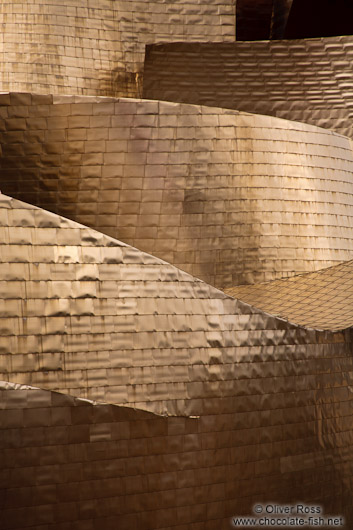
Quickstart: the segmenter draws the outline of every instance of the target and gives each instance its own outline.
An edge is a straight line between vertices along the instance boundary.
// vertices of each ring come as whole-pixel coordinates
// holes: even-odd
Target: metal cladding
[[[12,93],[0,95],[1,113],[1,138],[0,175],[2,192],[63,215],[161,258],[220,288],[269,280],[320,269],[353,258],[353,155],[349,139],[324,129],[265,116],[252,115],[215,108],[141,100],[36,95]]]
[[[1,412],[1,488],[6,490],[2,503],[2,529],[46,528],[114,528],[183,529],[195,524],[197,528],[228,528],[233,514],[250,513],[255,502],[291,502],[300,498],[308,503],[320,502],[326,513],[340,513],[348,522],[352,520],[351,495],[352,461],[350,457],[351,434],[352,378],[351,333],[312,330],[283,321],[232,298],[160,260],[71,221],[2,195],[0,200],[1,238],[1,380],[13,382],[2,384]],[[132,408],[158,413],[179,414],[179,418],[158,417]],[[84,402],[72,396],[111,403],[104,405]],[[30,389],[21,385],[40,386],[42,390]]]
[[[224,290],[231,296],[236,297],[267,312],[295,323],[307,327],[319,329],[340,330],[353,326],[352,302],[353,296],[353,260],[333,267],[316,272],[281,280],[260,284],[245,286],[238,286]]]
[[[42,93],[123,96],[141,97],[145,44],[154,42],[197,41],[235,41],[235,0],[181,0],[175,1],[163,0],[4,0],[0,6],[0,20],[2,31],[0,62],[0,89]]]
[[[284,526],[282,514],[302,515],[298,526],[353,528],[352,376],[353,180],[352,126],[350,121],[353,41],[351,37],[291,42],[234,43],[235,0],[146,1],[100,0],[16,0],[0,3],[2,34],[0,86],[0,188],[0,207],[0,528],[6,530],[225,530],[237,527]],[[287,30],[292,0],[253,0],[253,6],[272,7],[271,24],[267,18],[266,32],[275,37]],[[145,95],[175,102],[134,99],[142,90],[144,45],[163,41],[187,41],[147,48]],[[238,1],[238,13],[245,13],[252,1]],[[259,514],[277,516],[267,525]],[[251,515],[244,524],[236,518]]]
[[[331,129],[348,136],[353,137],[351,110],[353,103],[352,89],[353,85],[353,36],[300,40],[249,42],[241,42],[222,44],[163,44],[147,46],[143,97],[230,108],[248,112],[255,112],[303,122]]]

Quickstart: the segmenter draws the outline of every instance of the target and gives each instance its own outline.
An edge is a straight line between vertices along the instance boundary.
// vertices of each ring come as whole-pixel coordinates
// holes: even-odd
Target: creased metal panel
[[[182,530],[193,525],[210,529],[229,528],[231,515],[250,514],[254,503],[291,503],[295,497],[312,504],[319,501],[327,513],[339,514],[351,522],[352,459],[351,446],[352,355],[351,332],[321,332],[290,324],[234,299],[158,259],[60,216],[0,195],[0,334],[0,377],[4,382],[0,398],[1,453],[2,525],[5,530],[31,528],[42,530],[94,529],[98,527]],[[128,406],[131,410],[76,401],[73,396]],[[136,411],[132,407],[151,412],[185,416],[181,418],[160,418]],[[42,390],[19,387],[19,383],[43,388]],[[59,396],[43,389],[65,393]]]
[[[229,529],[231,516],[251,513],[252,503],[266,500],[291,501],[297,494],[302,503],[320,500],[327,513],[340,513],[350,525],[351,517],[350,497],[352,460],[348,435],[344,430],[350,420],[351,394],[345,394],[335,387],[335,401],[331,400],[329,387],[321,389],[321,403],[303,402],[309,395],[298,388],[296,392],[297,401],[287,401],[287,405],[296,404],[284,418],[284,402],[269,414],[265,404],[261,410],[252,409],[251,396],[245,398],[252,410],[246,412],[240,408],[224,414],[208,415],[199,418],[163,417],[137,410],[87,401],[32,387],[0,383],[0,408],[1,464],[0,485],[2,497],[1,526],[3,530],[21,530],[32,528],[39,530],[136,529],[186,530],[186,528]]]
[[[235,37],[235,5],[233,0],[174,1],[120,0],[26,0],[7,0],[0,3],[0,22],[3,27],[0,48],[0,90],[34,91],[40,93],[130,96],[141,96],[145,44],[154,42],[197,41],[233,41]]]
[[[307,330],[298,330],[298,345],[274,346],[272,330],[268,327],[263,332],[257,351],[246,345],[232,351],[236,364],[220,361],[226,375],[221,381],[215,370],[202,366],[207,373],[205,379],[198,377],[198,391],[190,398],[189,412],[200,410],[199,401],[205,404],[200,418],[163,418],[137,410],[92,403],[47,391],[3,383],[0,397],[1,481],[2,497],[1,528],[21,530],[34,527],[39,530],[85,529],[90,528],[135,528],[183,530],[192,524],[210,529],[230,528],[230,518],[235,515],[250,514],[255,503],[292,503],[295,498],[302,503],[321,504],[326,514],[338,514],[346,519],[348,528],[352,520],[351,495],[352,454],[351,449],[351,384],[352,360],[349,335],[314,334]],[[169,374],[178,369],[180,351],[174,349]],[[177,399],[178,389],[169,382],[167,399]],[[68,367],[60,376],[69,383],[72,376]],[[136,384],[141,386],[143,375],[141,370]],[[228,394],[221,392],[227,380]],[[149,387],[143,384],[143,390],[146,395]]]
[[[144,100],[34,95],[13,93],[1,95],[1,126],[0,189],[20,199],[73,219],[157,256],[210,283],[220,287],[271,280],[295,274],[317,270],[352,258],[353,212],[353,160],[350,141],[330,131],[289,121],[213,108]]]
[[[250,112],[255,112],[308,123],[335,130],[342,134],[353,137],[351,114],[353,78],[352,68],[353,36],[283,41],[243,42],[224,44],[187,44],[155,45],[147,48],[143,97],[230,108]]]
[[[337,348],[345,350],[348,336],[304,330],[275,318],[227,296],[220,291],[154,257],[66,219],[2,195],[0,205],[2,233],[0,294],[1,300],[2,349],[1,353],[2,379],[114,403],[126,403],[153,411],[194,415],[212,411],[215,415],[226,407],[221,398],[241,396],[247,388],[259,406],[264,388],[254,375],[268,370],[267,360],[280,360],[286,351],[314,365],[317,355],[331,358]],[[245,379],[234,387],[232,373],[243,379],[237,367],[243,362]],[[293,389],[292,373],[288,378],[286,392]],[[276,387],[265,387],[275,400]]]
[[[300,325],[318,329],[340,330],[353,326],[353,262],[351,261],[313,273],[272,282],[248,286],[240,286],[227,289],[225,292],[265,311]]]

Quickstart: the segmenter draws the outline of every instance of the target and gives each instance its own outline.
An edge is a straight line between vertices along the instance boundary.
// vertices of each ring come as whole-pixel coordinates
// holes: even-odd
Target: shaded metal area
[[[145,44],[156,42],[194,41],[215,42],[235,41],[235,0],[221,0],[215,4],[212,0],[193,1],[99,0],[51,0],[10,0],[0,4],[0,23],[2,27],[2,36],[0,48],[0,90],[32,91],[42,93],[141,97]]]
[[[35,95],[14,93],[0,95],[2,117],[0,121],[1,133],[0,179],[3,192],[75,220],[159,257],[219,288],[271,280],[323,268],[353,258],[352,242],[353,238],[353,159],[350,140],[327,130],[283,120],[214,108],[140,100]]]
[[[273,4],[273,8],[271,24],[271,29],[270,38],[274,40],[275,39],[284,39],[288,20],[289,19],[293,3],[293,0],[274,0]]]
[[[352,92],[353,82],[353,36],[317,39],[253,42],[243,42],[220,44],[168,44],[152,45],[147,48],[143,97],[204,105],[217,106],[255,113],[265,114],[307,123],[331,129],[353,138],[351,111],[353,100]]]
[[[1,488],[6,488],[2,501],[1,530],[23,530],[30,527],[39,530],[74,528],[82,530],[97,528],[130,530],[134,528],[182,530],[188,527],[196,527],[230,529],[233,515],[252,513],[253,502],[266,501],[273,505],[273,494],[279,502],[290,502],[297,497],[317,505],[318,496],[325,514],[340,513],[347,521],[347,529],[351,521],[349,489],[352,464],[347,455],[349,441],[344,429],[349,423],[349,409],[352,405],[351,395],[345,386],[334,389],[335,402],[330,396],[331,390],[327,386],[328,377],[320,373],[318,381],[326,382],[320,393],[320,401],[311,402],[312,392],[305,390],[305,378],[301,378],[300,389],[278,402],[274,410],[269,396],[262,396],[267,405],[261,411],[254,408],[254,395],[235,399],[238,410],[228,409],[227,413],[196,418],[164,417],[124,407],[86,401],[61,394],[27,386],[0,383]],[[321,369],[331,366],[331,359],[321,359]],[[291,421],[283,424],[284,415],[290,416]]]
[[[290,324],[234,299],[162,261],[67,219],[0,195],[1,246],[0,287],[1,365],[1,393],[0,422],[2,450],[1,454],[2,524],[3,530],[31,528],[60,530],[71,525],[78,529],[106,527],[182,530],[185,526],[202,525],[209,529],[229,528],[231,516],[251,513],[254,503],[292,503],[294,498],[312,504],[319,501],[326,513],[337,513],[352,522],[351,493],[352,461],[350,449],[352,364],[351,332],[321,332]],[[183,415],[178,418],[159,417],[146,412]],[[110,403],[102,406],[75,397]]]
[[[254,285],[233,287],[225,290],[227,294],[240,299],[262,310],[300,325],[312,328],[336,331],[348,328],[353,326],[353,262],[349,261],[317,272],[294,277],[287,279]]]
[[[273,39],[283,39],[285,35],[288,19],[292,8],[293,0],[236,0],[236,41],[255,41]],[[302,20],[305,16],[301,12]]]
[[[264,40],[269,39],[270,35],[272,14],[273,12],[273,0],[236,0],[236,39],[239,41],[245,41]]]

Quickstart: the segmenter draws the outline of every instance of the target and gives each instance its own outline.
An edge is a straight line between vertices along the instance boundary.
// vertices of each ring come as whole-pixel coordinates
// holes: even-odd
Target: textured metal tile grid
[[[189,44],[185,43],[148,46],[146,59],[143,97],[222,107],[271,115],[291,120],[295,120],[333,129],[342,134],[353,137],[352,121],[353,53],[353,36],[345,36],[317,39],[278,41],[244,42],[221,44]]]
[[[0,451],[1,528],[5,530],[117,530],[216,530],[229,528],[231,515],[249,514],[255,502],[293,503],[293,499],[323,505],[326,513],[341,514],[352,527],[352,351],[349,313],[351,262],[322,272],[241,291],[246,300],[267,304],[265,297],[275,295],[271,307],[282,319],[235,299],[163,261],[109,237],[118,236],[190,269],[217,284],[263,279],[346,259],[351,251],[352,152],[347,138],[309,126],[228,111],[164,103],[7,94],[1,96],[1,187],[104,231],[108,236],[57,215],[0,194]],[[234,2],[213,3],[115,2],[108,0],[63,3],[3,2],[1,6],[3,67],[0,82],[2,90],[136,95],[141,90],[143,46],[156,40],[222,41],[234,39]],[[198,97],[206,104],[238,106],[240,99],[244,108],[327,126],[350,135],[350,38],[288,43],[245,43],[235,63],[232,48],[176,45],[158,79],[161,97]],[[237,82],[236,97],[226,94]],[[213,269],[203,268],[214,256]],[[154,64],[156,48],[147,55]],[[283,320],[292,317],[303,326]]]
[[[2,384],[1,413],[1,487],[6,490],[2,503],[2,529],[69,530],[73,523],[77,529],[115,528],[137,528],[185,530],[191,526],[202,529],[229,528],[229,518],[234,514],[249,513],[254,502],[291,502],[295,497],[322,504],[328,513],[339,513],[351,520],[350,496],[352,475],[351,443],[352,371],[351,336],[349,331],[337,333],[310,330],[287,323],[239,301],[161,261],[81,225],[2,195],[0,200],[1,254],[0,278],[1,380],[16,384]],[[83,403],[72,396],[198,418],[160,418],[133,410]],[[71,395],[66,397],[39,390],[21,388],[19,383]]]
[[[303,326],[319,329],[325,329],[338,330],[353,327],[353,262],[351,261],[321,271],[291,278],[262,284],[235,287],[226,289],[226,293],[242,300],[267,312]]]
[[[2,153],[0,157],[1,190],[5,193],[68,217],[159,257],[216,286],[224,287],[269,280],[320,269],[352,258],[353,214],[353,159],[350,140],[333,132],[306,125],[273,118],[213,108],[142,100],[13,94],[0,94],[0,138]]]
[[[0,21],[2,28],[0,44],[0,90],[31,91],[40,93],[129,96],[141,96],[145,44],[154,42],[197,41],[235,41],[235,0],[170,1],[120,0],[8,0],[0,3]]]

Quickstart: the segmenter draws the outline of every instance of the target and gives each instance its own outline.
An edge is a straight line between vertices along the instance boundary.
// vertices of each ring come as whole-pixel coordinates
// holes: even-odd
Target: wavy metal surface
[[[222,287],[311,270],[352,257],[352,150],[349,138],[313,126],[223,109],[141,100],[14,93],[0,95],[1,190],[58,212],[54,214],[0,194],[0,526],[2,530],[140,530],[227,530],[234,515],[251,514],[254,504],[321,504],[325,513],[345,517],[347,530],[353,526],[352,381],[353,372],[351,300],[352,261],[315,273],[282,281],[228,290],[236,299],[143,250],[157,255]],[[20,1],[1,3],[0,89],[62,93],[135,95],[141,92],[144,44],[161,40],[188,40],[189,44],[148,48],[147,66],[158,98],[186,98],[307,121],[350,135],[352,38],[266,43],[222,44],[234,38],[234,1],[210,0],[201,3],[92,0]],[[56,214],[66,215],[106,233],[101,233]],[[220,41],[212,46],[194,45],[193,41]],[[275,2],[285,15],[290,1]],[[109,236],[140,246],[139,250]],[[272,31],[279,29],[273,15]],[[167,63],[157,56],[163,50]]]
[[[0,175],[2,192],[68,217],[157,256],[218,287],[224,287],[270,280],[319,269],[353,258],[353,159],[350,140],[323,129],[278,119],[212,108],[143,100],[44,96],[14,93],[1,95],[0,140],[1,144]]]
[[[349,525],[350,501],[348,489],[352,464],[347,455],[347,434],[337,431],[336,422],[343,427],[348,423],[351,400],[311,404],[300,401],[290,411],[291,422],[281,429],[283,409],[278,408],[268,416],[265,411],[234,412],[222,415],[197,418],[163,417],[132,409],[87,401],[27,386],[5,384],[0,382],[1,479],[0,486],[7,489],[2,499],[1,526],[3,530],[23,530],[30,527],[39,530],[84,530],[97,528],[127,530],[142,528],[148,530],[231,529],[230,518],[237,513],[244,513],[251,507],[252,491],[257,490],[256,500],[275,495],[277,499],[307,498],[324,502],[325,513],[345,514]],[[246,417],[247,429],[238,429]],[[322,397],[328,397],[328,392],[323,390]],[[312,491],[315,478],[315,496]],[[340,394],[336,387],[335,396]]]
[[[321,332],[292,325],[234,299],[166,263],[76,223],[1,195],[0,200],[1,246],[0,278],[1,380],[16,383],[14,387],[2,383],[1,410],[2,446],[1,487],[5,490],[2,528],[20,530],[34,524],[37,530],[99,528],[157,528],[183,530],[191,525],[208,529],[229,528],[229,519],[233,514],[250,513],[255,502],[293,502],[294,498],[323,505],[326,513],[339,513],[351,522],[352,458],[351,451],[352,363],[351,332]],[[152,411],[201,417],[197,419],[152,417],[135,410],[126,411],[106,405],[102,408],[75,400],[72,395]],[[42,387],[34,391],[19,387],[18,383]],[[43,389],[60,391],[71,396],[58,396]]]
[[[235,0],[169,1],[119,0],[6,0],[0,3],[0,21],[2,28],[0,44],[0,90],[33,91],[41,93],[129,96],[137,97],[141,95],[145,44],[154,42],[197,41],[233,41],[235,37]]]
[[[216,407],[220,397],[239,395],[230,382],[238,361],[249,361],[247,351],[258,352],[257,347],[261,346],[262,356],[258,361],[262,367],[266,359],[266,348],[261,339],[264,330],[271,337],[268,355],[274,355],[273,346],[278,345],[280,357],[287,345],[293,346],[316,342],[315,332],[303,332],[297,327],[267,315],[227,296],[222,292],[156,258],[69,220],[2,195],[0,204],[2,224],[1,254],[2,332],[1,379],[60,391],[81,397],[115,403],[125,403],[156,412],[200,414],[208,407]],[[215,403],[206,405],[201,398],[209,384],[202,386],[210,379],[215,382]],[[344,335],[321,334],[323,344],[339,341],[344,348]]]
[[[221,44],[190,44],[184,43],[148,46],[146,58],[143,97],[204,105],[217,106],[270,115],[303,122],[331,129],[353,138],[352,118],[353,92],[353,36],[345,36],[316,39],[278,41],[244,42]]]
[[[237,286],[225,290],[226,293],[269,313],[303,326],[318,329],[340,330],[353,326],[353,262],[349,261],[336,266],[321,270],[317,272],[294,277],[288,279],[247,286]]]

